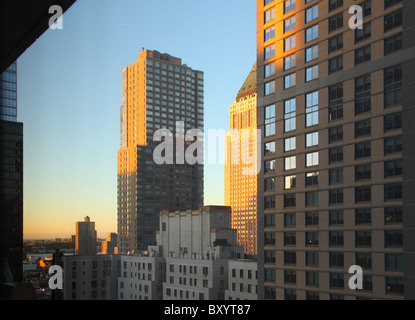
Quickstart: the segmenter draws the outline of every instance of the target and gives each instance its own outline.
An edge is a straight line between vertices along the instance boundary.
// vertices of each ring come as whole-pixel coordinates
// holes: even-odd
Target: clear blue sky
[[[142,48],[164,52],[180,58],[188,66],[205,72],[205,133],[209,129],[228,129],[228,108],[249,73],[256,58],[256,0],[163,0],[155,1],[133,0],[78,0],[63,16],[63,30],[47,30],[18,60],[18,121],[24,122],[24,228],[25,238],[44,237],[68,237],[75,232],[75,221],[81,221],[88,214],[95,223],[98,235],[102,237],[109,232],[117,232],[117,163],[116,154],[119,147],[119,115],[122,98],[122,69],[136,61]],[[224,200],[223,165],[205,165],[205,205],[222,205]]]

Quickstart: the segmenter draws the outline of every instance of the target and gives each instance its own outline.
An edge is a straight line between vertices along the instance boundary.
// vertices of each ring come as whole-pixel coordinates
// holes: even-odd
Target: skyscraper
[[[199,129],[203,131],[204,123],[204,87],[203,72],[194,70],[182,63],[180,59],[157,51],[143,50],[139,55],[138,61],[123,70],[123,103],[121,107],[121,148],[118,152],[118,249],[121,254],[143,249],[155,244],[160,210],[165,209],[178,210],[197,209],[203,205],[203,164],[190,164],[185,161],[176,161],[172,164],[159,165],[154,161],[153,152],[160,142],[154,141],[154,134],[161,140],[166,139],[156,133],[161,129],[166,129],[176,135],[174,153],[175,157],[189,145],[191,141],[184,142],[185,133],[192,129]]]
[[[237,237],[239,245],[243,245],[245,249],[245,253],[251,255],[255,255],[257,251],[257,230],[256,217],[257,213],[256,209],[257,191],[257,170],[256,166],[257,148],[256,130],[257,126],[256,113],[256,106],[257,72],[255,64],[237,95],[235,102],[229,108],[229,124],[230,132],[226,135],[225,188],[225,205],[232,208],[232,228],[237,230]],[[255,159],[254,163],[244,159]],[[236,152],[237,156],[233,162]],[[245,129],[245,134],[241,132]]]
[[[258,112],[258,127],[262,129],[263,139],[262,153],[263,169],[258,178],[258,208],[259,288],[259,299],[415,299],[415,262],[413,205],[414,175],[414,147],[411,123],[415,117],[414,111],[415,30],[414,26],[415,2],[410,0],[358,1],[351,0],[303,1],[257,0]],[[363,289],[352,290],[349,284],[349,267],[359,265],[363,272]],[[362,28],[356,28],[358,22],[353,15],[360,12],[363,20]],[[272,189],[265,188],[273,178],[276,184]],[[357,11],[349,12],[349,8],[358,4]]]
[[[13,276],[14,282],[21,282],[23,277],[23,267],[22,263],[23,259],[23,124],[17,121],[17,65],[16,62],[0,75],[0,187],[0,260],[2,276],[4,268],[9,267]]]
[[[75,251],[76,255],[96,255],[97,251],[96,249],[97,245],[97,233],[95,229],[95,222],[91,221],[90,217],[86,216],[83,221],[76,222],[76,230]]]

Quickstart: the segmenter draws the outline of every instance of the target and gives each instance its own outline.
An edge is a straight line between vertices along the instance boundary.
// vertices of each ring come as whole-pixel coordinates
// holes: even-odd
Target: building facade
[[[263,135],[261,154],[263,169],[258,177],[258,245],[261,249],[258,257],[259,299],[411,299],[415,297],[414,220],[411,210],[413,206],[411,195],[414,188],[413,158],[414,152],[410,124],[413,118],[414,69],[415,65],[414,2],[405,0],[364,1],[338,0],[319,1],[315,0],[257,0],[258,125]],[[353,290],[348,286],[349,266],[357,265],[363,268],[363,290]],[[354,28],[356,21],[348,8],[357,4],[362,11],[363,28]]]
[[[245,246],[245,254],[254,255],[257,253],[257,208],[256,204],[257,198],[257,129],[256,110],[257,106],[256,101],[257,75],[256,64],[255,64],[237,95],[235,102],[229,108],[229,126],[230,132],[226,134],[225,167],[225,205],[232,207],[232,228],[237,230],[238,244]]]
[[[75,251],[76,255],[95,255],[97,252],[97,233],[95,229],[95,222],[91,221],[89,216],[84,218],[84,221],[76,222],[76,232],[75,247]]]
[[[22,263],[23,259],[23,124],[17,121],[17,64],[14,63],[0,75],[0,205],[1,209],[0,222],[0,269],[4,271],[8,267],[13,275],[14,282],[23,282],[23,267]],[[4,279],[0,279],[2,283]]]
[[[84,255],[80,256],[75,255],[71,256],[63,256],[63,300],[118,300],[118,279],[121,274],[121,255],[100,255],[88,256]]]
[[[252,259],[238,259],[229,261],[228,270],[228,288],[225,292],[225,300],[258,300],[258,292],[257,269],[258,265],[256,260]]]
[[[196,209],[203,205],[203,165],[198,162],[191,164],[184,160],[185,149],[201,138],[188,133],[192,129],[204,129],[204,87],[203,72],[194,70],[182,63],[181,59],[155,51],[143,50],[139,55],[139,60],[123,70],[123,103],[121,107],[121,148],[118,152],[118,247],[119,253],[124,254],[147,249],[147,245],[155,245],[158,227],[160,210],[168,208],[177,210]],[[154,152],[160,141],[170,137],[169,133],[175,136],[174,156],[165,152],[164,164],[157,164],[154,158]],[[164,136],[160,129],[170,130]]]

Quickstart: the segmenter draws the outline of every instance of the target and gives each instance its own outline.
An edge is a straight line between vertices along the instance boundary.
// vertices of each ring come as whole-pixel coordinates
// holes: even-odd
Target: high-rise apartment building
[[[22,282],[23,278],[23,267],[22,263],[23,255],[23,124],[17,121],[17,64],[15,62],[0,75],[0,209],[0,266],[1,274],[4,275],[5,267],[11,270],[14,282]],[[0,282],[3,282],[3,276],[0,276]]]
[[[258,128],[262,130],[261,158],[264,166],[258,177],[258,254],[259,299],[415,299],[415,221],[413,213],[414,165],[415,148],[411,123],[414,119],[415,65],[415,30],[414,26],[415,2],[410,0],[323,0],[257,0]],[[363,271],[363,289],[352,290],[349,285],[349,267],[359,265]],[[357,21],[353,15],[361,11],[363,22],[362,28],[355,28]],[[358,11],[348,12],[352,5],[358,5]]]
[[[95,229],[95,222],[91,221],[90,217],[86,216],[83,221],[76,222],[76,232],[75,247],[75,251],[76,255],[95,255],[97,252],[97,233]]]
[[[237,95],[235,102],[229,108],[229,127],[230,131],[225,136],[226,141],[225,152],[225,205],[232,207],[232,228],[237,230],[238,243],[244,246],[246,254],[253,255],[257,254],[257,225],[256,221],[257,209],[256,203],[257,199],[257,168],[256,164],[257,154],[257,138],[256,140],[257,127],[256,112],[257,69],[255,64]]]
[[[204,87],[203,72],[194,70],[182,63],[181,59],[155,51],[143,50],[139,55],[138,61],[123,70],[123,103],[121,107],[121,148],[118,152],[118,253],[123,254],[143,249],[155,244],[160,210],[169,208],[176,210],[197,209],[203,205],[203,163],[188,163],[184,158],[184,149],[198,139],[184,134],[193,129],[204,129]],[[174,136],[174,154],[172,164],[157,164],[153,156],[155,148],[160,144],[154,138],[161,140],[166,138],[158,135],[160,129],[168,129]]]

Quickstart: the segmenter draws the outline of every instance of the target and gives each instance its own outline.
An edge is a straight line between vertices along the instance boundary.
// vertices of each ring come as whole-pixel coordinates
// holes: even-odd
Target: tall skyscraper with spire
[[[237,95],[235,102],[229,108],[229,132],[226,136],[225,169],[225,205],[232,207],[232,228],[237,230],[237,234],[238,244],[244,246],[245,253],[249,255],[255,255],[257,251],[257,171],[256,163],[257,149],[257,139],[256,135],[257,121],[256,116],[257,100],[257,69],[255,63],[249,74]],[[247,159],[255,159],[255,161],[247,161]]]
[[[123,254],[140,250],[146,250],[148,245],[156,244],[156,233],[159,227],[159,213],[161,209],[180,210],[197,209],[203,206],[203,164],[176,161],[172,164],[156,164],[153,155],[155,148],[161,143],[154,141],[154,134],[160,129],[168,129],[172,134],[176,134],[174,155],[192,142],[185,142],[184,135],[191,129],[204,130],[204,72],[195,70],[182,63],[181,59],[156,51],[142,50],[137,61],[123,70],[123,103],[121,107],[121,148],[118,152],[118,253]],[[179,131],[176,122],[180,122]]]

